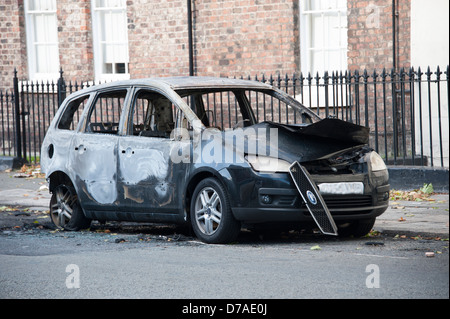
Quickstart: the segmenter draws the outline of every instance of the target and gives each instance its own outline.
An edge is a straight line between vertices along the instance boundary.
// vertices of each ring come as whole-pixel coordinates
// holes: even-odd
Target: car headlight
[[[369,156],[369,160],[371,167],[372,172],[386,170],[387,168],[384,161],[379,154],[373,151],[372,151]]]
[[[277,158],[265,156],[247,155],[245,158],[255,171],[264,172],[289,172],[289,167],[292,165],[288,162]]]

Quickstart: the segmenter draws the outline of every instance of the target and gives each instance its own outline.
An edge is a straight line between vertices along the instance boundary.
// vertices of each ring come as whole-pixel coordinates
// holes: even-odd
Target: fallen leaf
[[[313,246],[309,249],[312,250],[321,250],[321,247],[318,245],[314,245],[316,246]]]
[[[407,220],[402,217],[401,217],[397,220],[400,222],[406,221]]]

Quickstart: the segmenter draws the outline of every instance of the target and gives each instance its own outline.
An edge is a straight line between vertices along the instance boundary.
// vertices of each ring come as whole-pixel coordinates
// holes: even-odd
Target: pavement
[[[387,234],[403,236],[422,236],[449,238],[449,193],[434,193],[427,200],[421,201],[408,201],[402,200],[390,201],[390,205],[386,212],[377,218],[374,228],[374,230]],[[28,208],[29,210],[44,211],[48,210],[50,198],[47,181],[35,172],[23,174],[18,171],[0,171],[0,215],[2,206],[19,206]],[[0,228],[2,227],[0,219]]]

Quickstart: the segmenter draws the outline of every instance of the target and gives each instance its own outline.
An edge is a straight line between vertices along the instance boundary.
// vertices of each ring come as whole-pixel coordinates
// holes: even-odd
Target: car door
[[[88,215],[92,214],[96,211],[110,211],[115,209],[117,198],[116,178],[117,164],[117,159],[116,157],[120,117],[122,113],[122,109],[126,102],[126,97],[129,89],[121,87],[102,91],[97,94],[90,108],[87,113],[84,125],[72,140],[70,152],[70,169],[74,171],[78,183],[80,202]]]
[[[189,155],[190,143],[189,139],[185,140],[180,140],[174,137],[173,132],[176,123],[177,107],[164,95],[154,90],[146,88],[136,88],[130,106],[128,124],[124,129],[124,135],[119,137],[118,146],[118,161],[117,184],[118,202],[122,211],[140,213],[134,217],[139,220],[169,221],[178,219],[183,211],[181,197],[181,191],[185,182],[187,173],[187,164]],[[173,160],[173,153],[178,157],[185,152],[187,161]]]

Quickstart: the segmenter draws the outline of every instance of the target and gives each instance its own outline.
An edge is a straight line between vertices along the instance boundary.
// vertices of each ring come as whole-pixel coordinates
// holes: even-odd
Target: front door
[[[119,137],[117,154],[118,160],[117,187],[118,200],[121,211],[131,212],[141,214],[135,217],[140,220],[163,221],[177,221],[183,212],[182,207],[182,196],[181,191],[186,179],[187,171],[185,162],[173,161],[172,153],[181,154],[183,148],[189,148],[191,141],[179,141],[174,138],[172,132],[175,126],[176,118],[176,108],[168,98],[161,94],[151,90],[137,88],[130,108],[130,115],[125,135]]]

